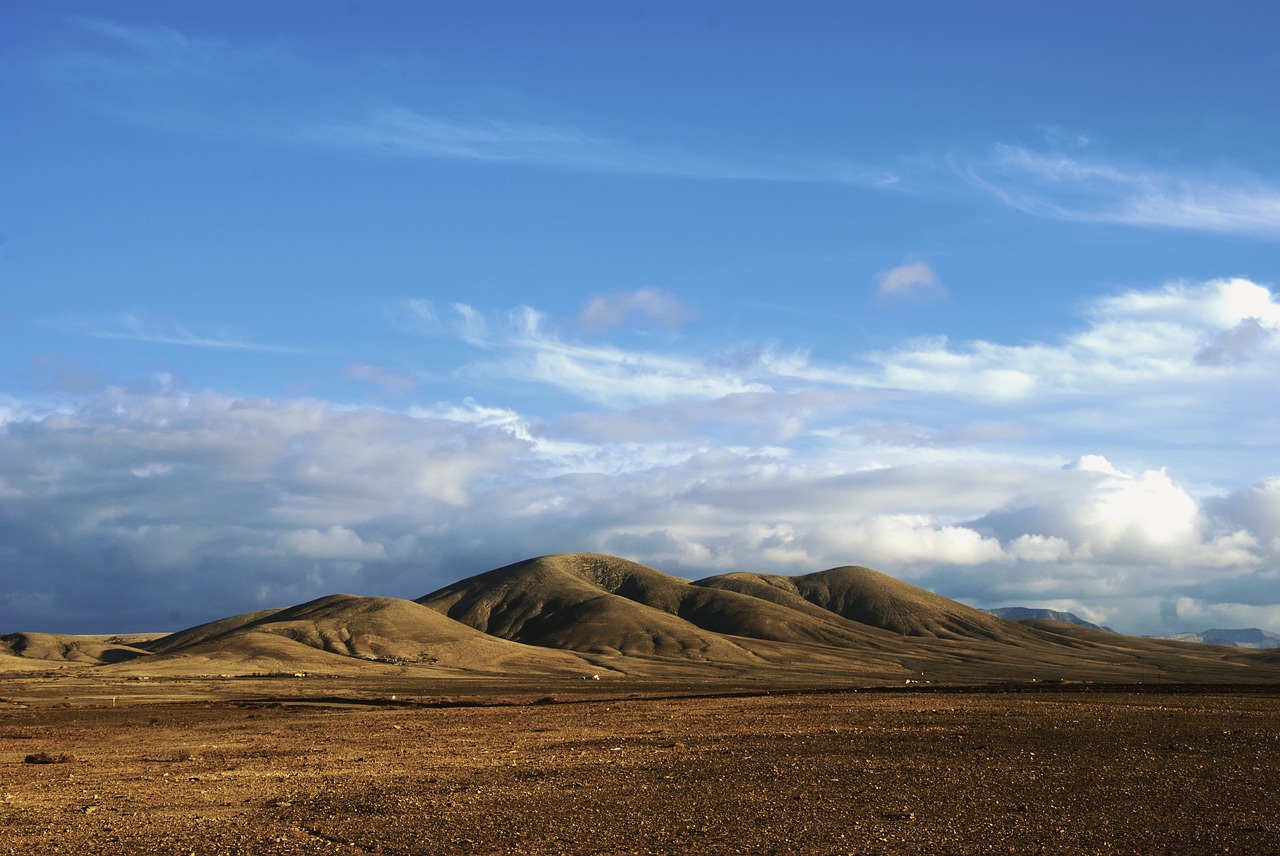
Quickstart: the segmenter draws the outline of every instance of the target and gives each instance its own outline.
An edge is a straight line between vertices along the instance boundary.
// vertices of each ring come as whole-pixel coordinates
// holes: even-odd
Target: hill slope
[[[276,671],[347,671],[371,663],[424,666],[439,669],[485,672],[528,669],[579,674],[590,666],[569,653],[530,648],[486,635],[408,600],[340,594],[323,597],[295,607],[244,614],[203,625],[158,639],[147,646],[156,653],[145,666],[151,669],[162,663],[205,661],[220,673]]]
[[[981,611],[861,566],[845,566],[796,577],[746,573],[729,574],[701,580],[695,585],[743,592],[796,608],[798,599],[857,623],[905,636],[959,639],[985,639],[1003,641],[1024,636],[1018,627]]]

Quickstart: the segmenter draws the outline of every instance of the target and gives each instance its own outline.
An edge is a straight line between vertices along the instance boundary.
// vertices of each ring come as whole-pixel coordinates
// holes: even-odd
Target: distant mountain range
[[[1270,649],[1280,648],[1280,634],[1262,630],[1257,628],[1245,629],[1212,629],[1200,632],[1189,632],[1150,637],[1160,639],[1237,647],[1243,648]]]
[[[1038,620],[1058,621],[1077,625],[1111,633],[1117,632],[1110,628],[1089,622],[1072,613],[1046,609],[1019,607],[1003,607],[985,611],[1002,618],[1013,621]]]
[[[1145,638],[1256,649],[1271,649],[1280,648],[1280,635],[1256,628],[1241,629],[1214,629],[1203,631],[1150,636]],[[1108,632],[1115,633],[1113,629],[1091,623],[1069,612],[1023,607],[1004,607],[986,610],[991,614],[1011,621],[1040,620],[1059,621]]]
[[[119,677],[275,675],[335,675],[494,678],[508,675],[639,680],[708,679],[852,684],[1044,681],[1280,681],[1280,652],[1243,650],[1225,655],[1219,649],[1103,632],[1066,613],[1039,614],[1013,622],[863,567],[845,566],[795,577],[738,571],[691,582],[615,556],[574,552],[530,559],[459,581],[415,600],[335,594],[295,606],[236,615],[163,636],[66,636],[23,631],[0,636],[0,672],[97,671]]]

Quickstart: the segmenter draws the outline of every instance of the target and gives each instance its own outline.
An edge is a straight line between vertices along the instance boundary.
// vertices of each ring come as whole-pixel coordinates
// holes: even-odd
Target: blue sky
[[[600,549],[693,578],[734,569],[797,573],[863,563],[976,606],[1046,605],[1140,634],[1236,625],[1280,629],[1280,470],[1275,379],[1280,369],[1280,115],[1273,109],[1280,62],[1272,4],[766,3],[40,3],[5,4],[0,20],[0,628],[80,632],[165,629],[338,591],[416,597],[448,582],[539,553]]]

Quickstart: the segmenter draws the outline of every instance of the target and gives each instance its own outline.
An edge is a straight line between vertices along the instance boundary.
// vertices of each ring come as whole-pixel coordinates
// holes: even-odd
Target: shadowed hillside
[[[109,636],[71,636],[41,633],[21,632],[0,636],[0,654],[8,655],[26,660],[90,664],[116,663],[147,655],[149,651],[142,647],[145,643],[130,643],[121,638]]]

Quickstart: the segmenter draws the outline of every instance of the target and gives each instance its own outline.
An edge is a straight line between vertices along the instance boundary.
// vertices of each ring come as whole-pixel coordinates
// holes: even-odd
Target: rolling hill
[[[30,671],[42,668],[89,668],[122,675],[178,675],[308,673],[343,675],[586,675],[807,680],[849,682],[978,682],[995,680],[1280,681],[1280,662],[1263,652],[1131,637],[1052,620],[1008,621],[861,566],[845,566],[795,577],[738,571],[693,582],[623,559],[593,552],[537,557],[464,579],[415,600],[335,594],[292,607],[244,613],[157,638],[71,637],[23,632],[0,637],[0,671]]]

